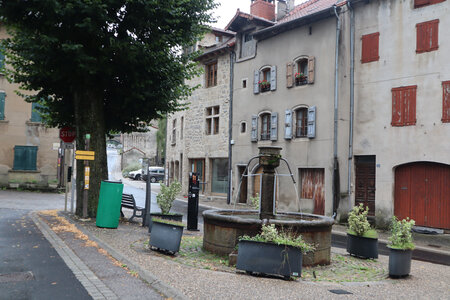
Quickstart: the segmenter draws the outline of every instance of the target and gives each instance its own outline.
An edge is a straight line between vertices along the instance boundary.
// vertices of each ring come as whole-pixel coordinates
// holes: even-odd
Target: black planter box
[[[181,239],[183,232],[183,226],[174,225],[163,223],[157,221],[153,221],[153,222],[150,234],[150,238],[149,243],[150,247],[154,247],[160,250],[163,250],[175,253],[179,251]]]
[[[182,222],[183,215],[181,214],[169,214],[155,213],[151,213],[151,217],[154,218],[158,218],[166,220],[169,220],[173,221]]]
[[[347,252],[352,255],[362,258],[378,258],[378,239],[374,238],[370,238],[348,234],[347,235]]]
[[[302,254],[301,249],[295,247],[254,241],[239,241],[238,246],[238,255],[236,267],[237,269],[246,271],[248,273],[253,273],[253,272],[271,275],[280,275],[288,278],[291,276],[295,276],[300,277],[302,268]]]
[[[412,250],[391,249],[391,247],[389,257],[389,276],[394,277],[401,277],[408,276],[411,268]]]

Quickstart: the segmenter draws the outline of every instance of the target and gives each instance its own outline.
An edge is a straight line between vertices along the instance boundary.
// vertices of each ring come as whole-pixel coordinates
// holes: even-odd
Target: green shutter
[[[13,169],[16,170],[36,170],[37,153],[38,147],[36,146],[15,146],[14,149],[14,162]]]
[[[37,103],[32,103],[31,121],[32,122],[40,122],[42,121],[41,116],[38,110],[36,109],[40,107],[41,106]]]
[[[4,68],[5,64],[5,61],[4,50],[2,46],[0,49],[0,73],[3,68]]]
[[[5,92],[1,91],[0,92],[0,120],[4,120],[5,118]]]

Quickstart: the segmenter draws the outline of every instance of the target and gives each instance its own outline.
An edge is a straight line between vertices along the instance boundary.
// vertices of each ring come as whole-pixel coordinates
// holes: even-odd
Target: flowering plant
[[[302,80],[306,79],[306,75],[305,77],[304,73],[300,72],[299,73],[295,73],[295,78],[298,79],[302,79]]]
[[[259,81],[258,83],[260,87],[266,87],[270,86],[270,82],[269,82],[266,80],[261,80],[263,81]]]
[[[369,209],[368,207],[364,208],[363,204],[361,202],[360,205],[354,206],[352,210],[349,212],[348,219],[349,228],[348,233],[359,236],[374,238],[376,238],[377,234],[375,230],[371,229],[371,227],[367,219]]]
[[[391,231],[391,235],[389,238],[389,243],[388,247],[396,249],[400,249],[405,250],[414,249],[414,246],[412,234],[412,228],[415,224],[414,220],[407,218],[400,221],[395,216],[392,218]]]

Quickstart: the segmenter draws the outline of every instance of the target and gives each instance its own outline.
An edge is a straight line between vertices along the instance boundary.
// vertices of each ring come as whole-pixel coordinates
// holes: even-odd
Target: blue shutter
[[[258,139],[258,116],[254,115],[252,115],[251,128],[251,140],[252,142],[256,142]]]
[[[285,113],[285,134],[284,138],[288,140],[291,139],[292,139],[292,110],[286,110]]]
[[[270,90],[272,91],[276,90],[277,86],[277,77],[276,66],[272,66],[270,70]]]
[[[254,70],[254,77],[253,90],[254,94],[258,94],[260,92],[259,87],[259,72],[258,70]]]
[[[312,106],[308,108],[308,112],[307,129],[308,130],[307,133],[308,138],[315,138],[316,134],[316,106]]]
[[[5,118],[5,97],[6,95],[4,91],[0,91],[0,120],[4,120]]]
[[[278,113],[276,112],[272,112],[271,114],[270,131],[270,140],[272,141],[276,141],[277,139],[277,129],[278,117]]]
[[[2,74],[1,70],[4,68],[5,64],[5,60],[4,51],[3,47],[0,47],[0,74],[1,72]]]
[[[39,114],[38,108],[41,106],[37,103],[34,103],[33,101],[32,106],[31,119],[31,122],[41,122],[42,120],[40,113]]]
[[[38,147],[36,146],[15,146],[14,149],[14,158],[13,169],[16,170],[36,170],[37,153]]]

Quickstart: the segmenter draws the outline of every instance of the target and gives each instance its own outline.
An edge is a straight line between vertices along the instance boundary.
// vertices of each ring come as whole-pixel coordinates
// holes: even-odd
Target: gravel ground
[[[450,299],[450,267],[417,261],[412,262],[411,276],[405,279],[399,279],[395,280],[387,278],[380,281],[335,283],[331,282],[313,282],[301,279],[294,281],[287,281],[274,278],[250,276],[238,272],[234,273],[216,271],[192,267],[185,265],[141,247],[135,247],[136,243],[141,243],[148,238],[147,230],[136,223],[121,222],[117,230],[97,228],[94,223],[77,223],[87,231],[152,274],[166,284],[178,290],[187,297],[193,299],[332,299]],[[381,256],[377,261],[387,269],[388,261],[388,256]],[[334,294],[329,290],[344,290],[351,293],[346,295]],[[345,250],[332,247],[332,252],[345,256]]]

